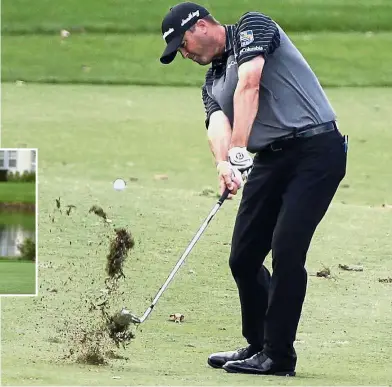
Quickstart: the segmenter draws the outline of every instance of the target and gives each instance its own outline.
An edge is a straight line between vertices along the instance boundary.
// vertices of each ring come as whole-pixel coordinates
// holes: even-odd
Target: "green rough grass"
[[[0,203],[35,203],[36,199],[36,187],[35,183],[6,182],[0,182]]]
[[[200,86],[204,78],[206,67],[196,65],[179,57],[174,63],[168,66],[163,65],[158,61],[164,46],[160,35],[107,35],[87,34],[83,35],[72,35],[64,42],[57,36],[4,36],[2,40],[3,59],[2,64],[2,80],[13,82],[20,80],[27,82],[76,83],[164,85]],[[392,51],[384,48],[392,46],[392,33],[367,34],[359,33],[321,33],[301,34],[293,33],[289,35],[318,75],[322,84],[326,86],[392,86]]]
[[[34,295],[36,292],[36,267],[35,263],[22,260],[12,259],[14,260],[1,258],[0,261],[0,271],[1,275],[0,288],[0,295],[9,295],[13,294],[24,295]]]
[[[392,89],[327,89],[328,94],[338,113],[342,131],[351,135],[347,176],[327,215],[317,231],[308,256],[307,270],[312,275],[325,265],[330,267],[334,280],[309,276],[308,292],[295,346],[299,357],[297,378],[278,378],[228,374],[208,367],[205,360],[211,352],[242,346],[238,297],[227,263],[231,233],[239,198],[226,202],[205,232],[129,348],[118,352],[130,360],[112,360],[109,366],[98,367],[65,363],[59,359],[63,350],[70,349],[68,343],[60,340],[56,327],[86,310],[80,304],[80,298],[101,288],[109,243],[104,236],[114,225],[127,227],[135,237],[136,244],[124,268],[127,279],[123,285],[127,306],[138,315],[142,314],[215,202],[214,198],[199,195],[206,186],[216,188],[216,174],[205,136],[203,111],[198,88],[182,88],[53,86],[33,85],[22,89],[6,83],[3,87],[3,145],[13,147],[23,143],[40,149],[40,190],[39,297],[32,299],[5,299],[2,303],[2,381],[4,385],[320,385],[387,385],[392,377],[390,363],[392,344],[390,330],[391,284],[381,284],[377,278],[392,277],[391,209],[380,205],[392,202],[390,107]],[[114,222],[106,227],[100,219],[87,212],[93,203],[102,206]],[[61,215],[55,208],[55,198],[60,196],[63,204],[75,204],[78,208],[69,216]],[[111,183],[117,176],[128,180],[128,188],[122,192],[113,191]],[[338,270],[338,263],[364,265],[364,272],[347,272]],[[181,312],[186,316],[183,325],[166,321],[172,312]],[[168,180],[154,180],[154,174],[167,174]],[[69,276],[72,282],[63,284]]]
[[[77,0],[68,0],[61,3],[48,0],[37,0],[33,2],[26,0],[4,0],[2,4],[2,33],[57,33],[63,28],[79,30],[83,29],[96,32],[160,32],[161,21],[168,9],[176,3],[168,0],[159,1],[145,0],[85,0],[81,2]],[[286,0],[282,1],[266,0],[262,2],[245,0],[240,2],[235,0],[220,0],[208,1],[200,0],[200,4],[205,5],[216,18],[223,23],[235,23],[244,12],[251,11],[259,11],[267,14],[274,18],[285,28],[292,31],[320,31],[324,30],[337,31],[370,31],[391,30],[392,6],[390,0],[374,0],[370,1],[362,0],[331,0],[327,2],[323,0]]]

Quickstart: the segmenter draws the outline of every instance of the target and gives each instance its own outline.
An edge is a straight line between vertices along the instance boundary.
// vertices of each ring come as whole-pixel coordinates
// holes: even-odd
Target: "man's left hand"
[[[245,179],[247,178],[253,166],[253,160],[245,147],[234,147],[229,150],[228,154],[228,158],[231,165],[239,170]]]

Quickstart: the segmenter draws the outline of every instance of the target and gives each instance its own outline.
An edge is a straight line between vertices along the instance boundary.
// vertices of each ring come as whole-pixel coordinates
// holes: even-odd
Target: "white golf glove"
[[[234,147],[229,150],[228,154],[228,158],[231,165],[236,168],[240,171],[244,179],[248,179],[247,178],[253,167],[253,160],[245,147]]]

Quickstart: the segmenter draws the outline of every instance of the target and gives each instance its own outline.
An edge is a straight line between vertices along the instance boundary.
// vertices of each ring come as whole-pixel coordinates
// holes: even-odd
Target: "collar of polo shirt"
[[[212,61],[212,69],[215,71],[219,72],[226,63],[229,56],[233,49],[234,32],[235,26],[233,25],[224,25],[224,26],[226,33],[226,39],[225,48],[223,53],[222,56]]]

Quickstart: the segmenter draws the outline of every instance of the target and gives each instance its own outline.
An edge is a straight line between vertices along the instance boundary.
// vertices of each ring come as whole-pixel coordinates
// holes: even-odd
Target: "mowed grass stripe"
[[[4,36],[2,40],[3,59],[2,64],[2,80],[12,82],[20,80],[28,82],[113,84],[165,85],[182,86],[202,86],[206,67],[196,65],[179,57],[169,66],[162,65],[158,60],[165,45],[159,35],[108,35],[86,34],[84,35],[72,35],[63,42],[59,36]],[[367,34],[359,33],[330,33],[298,34],[294,33],[289,35],[315,71],[324,86],[392,86],[392,51],[384,48],[392,46],[392,33]]]
[[[55,176],[54,184],[65,175],[74,179],[73,187],[83,186],[84,182],[79,170],[86,167],[87,175],[94,179],[107,179],[109,189],[113,180],[118,177],[139,179],[129,185],[139,184],[147,189],[156,187],[192,190],[199,193],[207,186],[214,186],[217,182],[213,159],[208,147],[204,123],[205,115],[199,88],[152,87],[130,86],[125,87],[58,85],[30,85],[19,87],[13,84],[2,84],[2,146],[32,146],[40,149],[40,164],[44,174],[40,175],[40,184],[49,183],[49,176]],[[392,114],[389,102],[392,98],[392,88],[333,88],[325,90],[336,112],[341,132],[349,135],[349,147],[347,173],[341,192],[341,200],[350,203],[380,205],[391,202],[392,183],[391,170],[392,158],[389,145],[392,141],[392,132],[389,124],[392,120]],[[153,178],[157,174],[166,174],[169,179],[160,181]],[[55,206],[55,195],[51,200]],[[90,156],[86,157],[87,148]]]
[[[86,0],[82,2],[75,0],[68,0],[60,5],[50,0],[39,0],[32,2],[24,0],[7,0],[2,2],[2,34],[58,33],[63,28],[78,31],[82,30],[91,32],[112,33],[139,33],[143,32],[160,33],[161,20],[173,3],[168,0],[156,2],[149,0],[118,0],[114,2],[102,0]],[[244,12],[251,11],[257,11],[265,13],[273,18],[286,29],[292,31],[380,31],[392,29],[392,3],[388,0],[374,0],[370,2],[365,0],[332,0],[327,2],[323,0],[290,0],[280,1],[268,0],[261,2],[256,1],[216,0],[212,1],[200,0],[200,4],[205,5],[221,23],[235,23]]]

